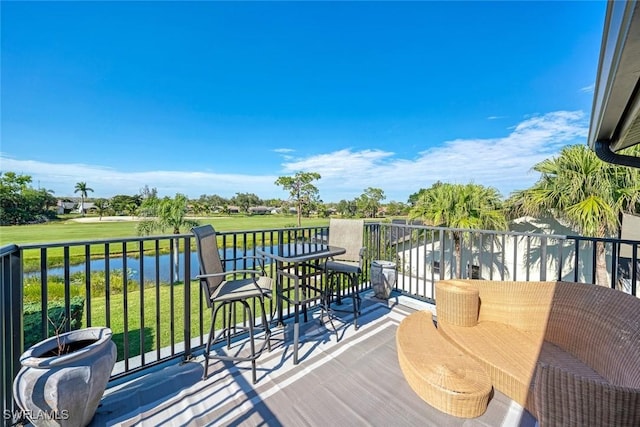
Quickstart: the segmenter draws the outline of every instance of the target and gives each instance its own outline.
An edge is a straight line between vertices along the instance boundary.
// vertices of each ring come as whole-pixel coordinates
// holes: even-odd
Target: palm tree
[[[179,193],[173,199],[168,197],[161,199],[155,197],[146,199],[143,203],[140,210],[142,215],[147,218],[138,223],[137,229],[138,235],[147,235],[158,231],[163,232],[168,229],[174,234],[180,234],[181,230],[185,228],[190,228],[198,225],[198,221],[186,218],[188,202],[188,198],[184,195]],[[174,280],[179,280],[179,265],[178,261],[179,251],[179,238],[174,239],[174,250],[173,254],[174,266]]]
[[[85,215],[84,206],[84,201],[87,196],[87,192],[89,191],[93,192],[94,190],[91,188],[87,187],[87,186],[86,182],[79,182],[75,184],[75,189],[74,193],[76,193],[80,192],[81,199],[80,210],[80,211],[83,217]]]
[[[544,160],[532,168],[541,174],[540,178],[531,188],[515,192],[509,199],[510,211],[517,215],[550,215],[566,221],[579,233],[585,236],[601,238],[614,235],[619,227],[620,212],[634,212],[640,201],[640,170],[615,165],[603,162],[585,145],[573,145],[563,148],[557,157]],[[599,241],[596,245],[596,283],[606,286],[609,280],[606,267],[605,244]],[[630,150],[640,154],[640,147]]]
[[[499,193],[495,188],[474,184],[451,184],[438,182],[428,189],[421,191],[419,197],[409,212],[409,219],[421,219],[426,225],[447,227],[461,229],[480,229],[503,230],[507,229],[507,221],[503,211],[501,198]],[[462,269],[461,248],[462,233],[454,230],[453,235],[456,258],[456,277],[460,278]]]

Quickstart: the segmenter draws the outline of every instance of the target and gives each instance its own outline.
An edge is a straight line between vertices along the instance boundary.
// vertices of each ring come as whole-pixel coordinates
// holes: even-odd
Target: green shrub
[[[47,316],[51,321],[47,320],[48,326],[48,336],[54,336],[56,332],[56,327],[62,326],[67,321],[70,330],[75,330],[82,327],[82,323],[85,300],[83,296],[76,296],[71,298],[70,303],[70,319],[65,319],[65,304],[64,299],[61,299],[49,302],[47,309]],[[40,341],[46,338],[41,335],[42,329],[42,308],[40,303],[25,303],[23,320],[24,324],[24,347],[27,348]],[[66,325],[61,329],[66,330]]]
[[[24,299],[25,303],[40,302],[41,298],[41,280],[39,276],[27,276],[24,280]],[[64,277],[57,275],[47,276],[47,295],[49,301],[63,299],[65,295]],[[69,288],[71,297],[78,296],[86,297],[85,272],[75,272],[70,275],[70,284]],[[90,276],[91,282],[91,294],[94,296],[101,296],[105,295],[106,283],[106,273],[103,271],[93,271]],[[122,270],[112,270],[110,277],[110,294],[121,294],[124,288],[124,283]],[[130,270],[127,274],[128,277],[127,286],[128,291],[134,291],[139,289],[139,285],[138,281],[131,279],[133,273]]]
[[[24,280],[24,292],[23,297],[25,304],[37,304],[39,308],[41,298],[41,284],[39,278],[29,278]],[[64,284],[61,277],[53,277],[48,278],[47,295],[49,301],[54,301],[64,299]],[[84,287],[71,285],[70,288],[70,297],[85,297]]]
[[[106,271],[93,271],[91,274],[91,292],[93,296],[101,296],[105,295],[106,289]],[[112,294],[122,294],[124,289],[123,271],[119,269],[117,270],[111,270],[109,286],[110,292]],[[128,269],[127,274],[127,289],[129,292],[139,290],[139,282],[132,279],[133,273],[132,269]],[[85,277],[84,273],[79,273],[80,275],[75,282],[80,286],[85,287]]]

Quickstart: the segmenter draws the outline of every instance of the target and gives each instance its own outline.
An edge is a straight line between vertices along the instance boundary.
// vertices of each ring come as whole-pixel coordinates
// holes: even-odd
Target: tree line
[[[334,214],[346,217],[376,218],[382,211],[389,216],[404,216],[427,225],[464,229],[507,230],[509,220],[525,215],[537,217],[549,216],[565,222],[577,233],[583,236],[601,238],[615,236],[619,230],[621,213],[640,214],[640,170],[602,162],[586,145],[572,145],[563,148],[559,154],[534,165],[532,169],[540,175],[538,181],[530,188],[513,192],[507,199],[503,199],[497,189],[473,183],[464,184],[437,182],[410,195],[407,203],[393,202],[384,205],[385,195],[382,189],[370,187],[353,200],[342,200],[337,203],[323,203],[314,182],[322,177],[316,172],[299,172],[291,176],[280,177],[273,183],[289,193],[288,200],[276,199],[263,200],[253,193],[238,193],[229,199],[216,195],[202,195],[197,199],[190,200],[184,195],[178,194],[174,197],[158,198],[156,189],[146,186],[136,195],[116,195],[109,199],[98,198],[93,201],[96,214],[137,215],[143,217],[137,229],[140,235],[167,229],[179,234],[181,228],[192,225],[186,214],[205,215],[217,213],[230,213],[232,205],[247,214],[252,207],[261,206],[285,209],[294,207],[300,227],[302,217],[313,213],[325,217]],[[56,217],[51,210],[57,200],[49,190],[31,188],[31,176],[0,172],[0,221],[1,225],[30,223],[42,218]],[[607,283],[604,244],[599,242],[596,246],[597,283]],[[82,207],[91,189],[84,181],[75,185],[75,192],[80,194]],[[454,250],[460,263],[461,233],[453,232]],[[633,147],[627,150],[629,155],[640,156],[640,147]]]
[[[52,191],[43,188],[39,189],[34,189],[31,185],[32,178],[27,175],[16,174],[15,172],[0,173],[0,224],[4,225],[17,224],[24,224],[43,221],[43,220],[55,218],[56,214],[50,209],[56,206],[57,200]]]
[[[566,146],[557,156],[534,165],[533,170],[540,174],[539,180],[530,188],[514,192],[505,200],[496,189],[478,184],[458,184],[437,182],[428,188],[422,188],[410,195],[406,203],[394,201],[384,204],[385,196],[383,189],[369,187],[352,200],[341,200],[336,203],[324,203],[314,182],[322,177],[316,172],[299,172],[291,176],[280,177],[274,182],[290,195],[287,199],[262,199],[254,193],[238,193],[229,199],[218,195],[202,195],[196,199],[188,199],[183,195],[175,195],[186,204],[186,213],[194,215],[228,214],[237,209],[242,213],[250,213],[251,209],[259,206],[296,212],[299,218],[313,214],[323,217],[333,214],[345,217],[375,218],[383,214],[387,216],[405,216],[431,225],[464,228],[504,229],[511,218],[524,215],[549,215],[568,222],[577,233],[594,238],[615,235],[620,212],[640,213],[640,172],[636,169],[623,167],[603,162],[584,145]],[[34,189],[31,185],[31,177],[10,172],[0,173],[0,224],[23,224],[55,216],[51,209],[58,202],[50,190]],[[93,191],[84,181],[75,184],[74,193],[80,193],[81,206],[90,200],[97,215],[133,215],[148,216],[150,203],[158,201],[157,189],[146,186],[136,195],[116,195],[110,198],[88,199],[88,193]],[[629,151],[640,151],[637,146]]]
[[[558,156],[543,161],[534,165],[533,170],[541,175],[530,188],[513,193],[504,201],[496,189],[476,184],[454,184],[437,182],[427,189],[423,189],[409,197],[412,206],[408,218],[420,220],[427,225],[466,229],[507,230],[508,220],[527,215],[535,217],[548,216],[565,222],[580,236],[602,238],[616,236],[619,230],[621,213],[640,214],[640,170],[602,162],[586,145],[572,145],[562,149]],[[604,242],[597,242],[596,247],[596,283],[604,285],[608,283]],[[454,232],[453,236],[458,268],[461,272],[460,259],[461,234]],[[640,155],[640,146],[628,149],[634,157]]]
[[[187,214],[197,216],[207,216],[219,214],[228,215],[235,213],[247,214],[268,212],[272,210],[297,214],[300,226],[300,218],[314,215],[325,217],[335,214],[345,217],[377,217],[381,208],[385,209],[387,215],[407,215],[408,205],[398,202],[392,202],[386,205],[381,204],[385,197],[383,190],[375,188],[366,188],[363,194],[352,200],[342,200],[337,203],[324,203],[319,197],[319,191],[312,182],[321,178],[317,173],[299,172],[291,177],[280,177],[275,183],[288,192],[290,197],[286,199],[263,199],[253,193],[236,193],[232,198],[226,198],[219,195],[202,195],[197,198],[189,199],[184,195],[178,194],[171,198],[167,197],[160,199],[156,188],[151,188],[147,185],[134,195],[120,194],[107,198],[91,198],[89,194],[95,191],[85,182],[75,183],[74,190],[80,199],[77,205],[68,198],[60,199],[56,198],[51,190],[32,188],[32,176],[18,174],[14,172],[0,172],[0,225],[18,225],[42,222],[57,218],[57,206],[59,202],[72,203],[77,211],[83,216],[88,212],[99,217],[113,215],[118,216],[122,215],[148,217],[154,203],[159,204],[158,200],[175,199],[185,200]]]

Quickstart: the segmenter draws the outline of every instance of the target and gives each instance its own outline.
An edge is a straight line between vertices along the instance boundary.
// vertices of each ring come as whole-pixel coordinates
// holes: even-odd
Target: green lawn
[[[127,336],[129,352],[127,356],[132,357],[140,354],[141,344],[141,336],[144,340],[143,352],[154,351],[158,348],[165,348],[171,346],[171,337],[174,336],[174,344],[180,344],[184,339],[184,287],[181,283],[172,287],[168,285],[163,285],[158,288],[150,287],[144,288],[143,301],[143,317],[141,313],[141,297],[140,290],[127,292],[127,302],[126,306],[128,313]],[[200,306],[200,283],[194,280],[191,284],[191,312],[190,333],[192,339],[201,336],[205,336],[209,333],[211,311],[204,302]],[[115,294],[110,297],[110,328],[113,333],[113,340],[116,344],[118,353],[118,360],[124,360],[125,319],[124,314],[125,303],[123,294]],[[102,297],[93,297],[91,301],[92,325],[106,325],[106,299]],[[255,317],[259,319],[261,312],[256,302]],[[218,314],[217,328],[222,327],[222,315]],[[238,308],[238,322],[242,321],[240,308]],[[140,322],[140,318],[144,318],[144,328]],[[159,308],[157,317],[156,304]],[[83,325],[86,326],[86,316]],[[266,310],[271,309],[268,304]],[[202,314],[202,323],[199,321]]]
[[[144,351],[148,352],[157,349],[157,340],[160,339],[160,348],[171,346],[171,336],[173,327],[174,343],[182,342],[184,335],[184,285],[174,285],[172,290],[167,284],[159,287],[158,299],[155,288],[145,288],[143,297],[144,328],[141,324],[141,306],[140,291],[131,291],[127,293],[127,334],[129,357],[140,355],[141,334],[144,338]],[[113,340],[117,347],[119,361],[124,359],[125,323],[125,307],[124,294],[115,294],[110,297],[109,325],[113,333]],[[92,297],[91,302],[91,325],[107,325],[106,318],[106,297]],[[199,282],[192,282],[191,290],[192,312],[191,332],[192,337],[199,336]],[[210,312],[205,306],[203,310],[205,324]],[[156,303],[159,307],[159,317],[156,316]],[[173,291],[173,300],[171,295]]]
[[[157,291],[155,287],[148,287],[142,290],[132,289],[125,295],[119,291],[111,294],[109,312],[110,326],[114,334],[113,340],[117,344],[119,361],[124,358],[125,318],[128,319],[126,336],[130,358],[141,353],[141,336],[144,341],[142,351],[146,352],[171,345],[171,336],[176,344],[183,340],[184,332],[184,288],[182,284],[171,286],[164,284]],[[4,227],[0,228],[2,245],[13,243],[17,244],[127,237],[136,237],[135,222],[108,222],[84,223],[69,221],[60,221],[45,224]],[[208,218],[199,222],[203,224],[211,224],[219,231],[234,231],[259,230],[290,227],[295,226],[295,216],[268,216],[239,216]],[[199,300],[199,282],[191,282],[191,307],[192,319],[190,328],[192,338],[200,335],[200,314],[203,314],[203,334],[208,333],[210,311],[206,306],[200,307]],[[90,303],[91,325],[106,325],[107,314],[106,297],[93,293]],[[25,251],[23,261],[26,266],[32,259],[37,269],[38,264],[39,250]],[[303,220],[303,226],[328,226],[329,219],[313,218]],[[84,247],[71,247],[71,256],[79,255],[84,256]],[[62,253],[61,249],[49,249],[49,262],[60,256],[55,251]],[[104,252],[104,245],[92,246],[92,255],[100,256],[100,251]],[[114,244],[111,250],[120,251],[122,246]],[[130,244],[127,249],[132,251],[136,245]],[[39,289],[35,289],[35,296],[39,295]],[[159,316],[155,307],[159,306]],[[144,325],[139,321],[144,318]],[[87,307],[85,302],[85,317]]]
[[[123,237],[137,237],[136,226],[137,222],[115,221],[106,222],[84,223],[68,220],[62,220],[41,224],[0,227],[0,246],[11,244],[43,243],[80,240],[88,240]],[[258,215],[254,216],[234,215],[235,216],[214,217],[197,220],[202,224],[212,224],[219,231],[231,231],[254,230],[289,227],[296,226],[296,216],[270,215]],[[303,218],[302,226],[321,226],[328,225],[329,221],[327,218]],[[168,230],[165,234],[172,232]]]
[[[8,244],[39,244],[57,242],[96,240],[111,238],[126,238],[137,237],[135,221],[77,222],[69,219],[42,224],[0,227],[0,246]],[[295,226],[296,218],[292,216],[272,215],[246,216],[240,215],[216,217],[197,220],[202,224],[211,224],[219,231],[231,231],[258,230],[291,227]],[[25,271],[37,271],[40,267],[40,250],[24,250],[23,255],[23,266]],[[47,251],[47,266],[52,267],[58,267],[62,265],[63,259],[63,253],[61,248],[52,248]],[[70,250],[70,258],[72,263],[79,263],[84,261],[85,251],[84,246],[72,246]],[[304,218],[302,226],[324,226],[328,225],[329,220],[325,218]],[[91,245],[91,255],[95,258],[103,258],[105,250],[104,245]],[[110,247],[111,256],[116,256],[122,253],[122,245],[113,243]],[[128,243],[127,252],[133,255],[138,251],[138,243]],[[162,253],[169,253],[169,240],[162,240],[160,247]],[[150,241],[145,246],[145,250],[154,248]],[[254,242],[246,242],[250,247]],[[189,229],[182,232],[188,233]]]

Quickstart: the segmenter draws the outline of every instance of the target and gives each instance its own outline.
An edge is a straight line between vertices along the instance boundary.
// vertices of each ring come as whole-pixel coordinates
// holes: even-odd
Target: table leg
[[[298,365],[298,353],[299,331],[299,304],[296,302],[294,305],[294,309],[295,315],[294,319],[293,336],[294,346],[293,361],[294,365]]]
[[[283,263],[279,260],[276,265],[276,294],[277,316],[277,327],[284,327],[283,316],[283,286],[282,281],[283,279],[281,274],[278,274],[278,272],[283,271]]]
[[[300,291],[302,292],[302,301],[304,301],[303,309],[304,321],[305,323],[308,322],[308,315],[307,288],[307,284],[309,279],[307,273],[307,267],[304,263],[300,267],[299,273],[297,273],[298,277],[302,278],[302,283],[300,287]]]

